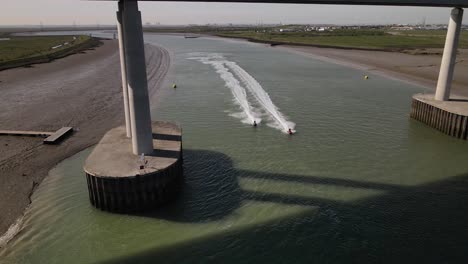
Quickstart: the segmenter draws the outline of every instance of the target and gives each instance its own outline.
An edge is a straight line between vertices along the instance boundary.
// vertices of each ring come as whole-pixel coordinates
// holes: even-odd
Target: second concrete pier
[[[412,102],[411,117],[441,131],[442,132],[451,136],[466,140],[468,136],[468,98],[462,97],[453,97],[448,101],[443,101],[435,100],[433,94],[417,94],[413,96]]]

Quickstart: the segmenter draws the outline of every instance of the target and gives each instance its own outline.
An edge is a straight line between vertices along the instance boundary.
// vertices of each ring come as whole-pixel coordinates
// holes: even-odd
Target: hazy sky
[[[421,23],[425,17],[427,23],[448,23],[450,9],[444,8],[351,6],[311,5],[246,4],[190,3],[140,2],[140,9],[142,13],[144,22],[167,24],[195,24],[218,23],[294,23],[355,24],[378,23]],[[70,24],[115,24],[115,12],[117,8],[117,2],[99,2],[75,0],[2,0],[2,5],[0,9],[0,25],[36,25],[41,22],[45,25]],[[468,22],[467,15],[463,22]]]

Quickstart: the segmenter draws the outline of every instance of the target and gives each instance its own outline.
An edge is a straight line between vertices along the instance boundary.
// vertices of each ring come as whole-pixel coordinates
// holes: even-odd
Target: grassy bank
[[[385,27],[374,29],[367,28],[359,29],[345,28],[321,31],[312,30],[306,31],[304,26],[294,25],[284,26],[265,27],[243,26],[196,26],[148,27],[144,29],[146,32],[196,34],[213,35],[223,37],[245,39],[254,42],[265,43],[275,45],[294,45],[351,49],[377,50],[390,51],[401,51],[418,54],[428,54],[423,50],[430,49],[439,49],[439,51],[430,51],[431,54],[440,53],[440,49],[444,46],[446,34],[446,30],[396,30],[389,27]],[[468,48],[468,31],[462,31],[460,39],[460,48]],[[280,32],[281,30],[287,29],[287,31]]]
[[[11,36],[9,40],[4,40],[0,41],[0,70],[17,67],[27,66],[32,64],[49,62],[53,60],[67,56],[99,45],[101,43],[97,39],[86,36],[41,36],[21,37]]]
[[[398,31],[370,30],[339,30],[331,32],[260,32],[253,30],[229,31],[215,33],[216,36],[235,38],[240,38],[255,42],[267,43],[279,45],[281,44],[304,45],[323,47],[345,48],[358,49],[383,50],[396,51],[416,49],[424,49],[443,48],[445,41],[445,31],[438,30]],[[462,32],[460,39],[460,48],[468,48],[468,32]]]

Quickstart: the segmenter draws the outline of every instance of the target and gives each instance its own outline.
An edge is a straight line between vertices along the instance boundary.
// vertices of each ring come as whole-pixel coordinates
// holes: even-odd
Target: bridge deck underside
[[[290,4],[323,4],[346,5],[373,5],[396,6],[421,6],[444,7],[468,7],[468,0],[186,0],[182,1],[174,0],[138,0],[141,1],[168,2],[213,2],[224,3],[222,2],[231,3],[237,2],[240,3],[267,3]],[[94,1],[119,1],[117,0],[91,0]]]

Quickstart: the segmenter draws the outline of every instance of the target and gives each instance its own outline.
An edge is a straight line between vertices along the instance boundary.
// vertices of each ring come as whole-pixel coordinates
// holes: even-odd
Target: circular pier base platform
[[[145,155],[143,162],[140,157],[132,153],[131,140],[126,137],[126,131],[124,126],[115,128],[106,133],[85,162],[84,168],[86,175],[90,201],[94,206],[105,211],[124,213],[137,212],[153,209],[175,198],[180,188],[183,174],[182,143],[182,136],[180,127],[174,123],[157,121],[152,123],[154,152],[150,155]]]

